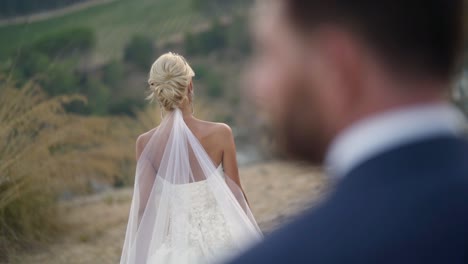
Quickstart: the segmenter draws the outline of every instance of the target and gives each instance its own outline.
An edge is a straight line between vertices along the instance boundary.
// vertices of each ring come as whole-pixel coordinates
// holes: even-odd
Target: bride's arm
[[[140,170],[141,175],[135,180],[138,180],[139,203],[138,210],[138,223],[139,223],[145,211],[146,206],[152,190],[155,178],[154,177],[154,173],[152,168],[149,168],[149,164],[146,164],[144,169]],[[143,135],[138,138],[136,144],[136,158],[137,162],[138,162],[146,145],[148,141],[147,136]]]
[[[223,159],[222,161],[225,174],[235,183],[242,193],[249,207],[250,205],[241,184],[237,162],[236,153],[236,148],[231,128],[227,125],[223,125],[223,138],[224,144]]]

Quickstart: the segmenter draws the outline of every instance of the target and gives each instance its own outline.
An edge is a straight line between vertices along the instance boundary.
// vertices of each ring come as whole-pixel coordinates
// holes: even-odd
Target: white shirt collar
[[[390,111],[370,117],[358,122],[338,135],[333,141],[328,151],[325,162],[327,174],[333,177],[342,177],[348,173],[359,164],[381,153],[416,140],[442,135],[458,135],[463,131],[464,123],[464,117],[456,108],[447,103],[438,103],[440,104],[420,105]]]

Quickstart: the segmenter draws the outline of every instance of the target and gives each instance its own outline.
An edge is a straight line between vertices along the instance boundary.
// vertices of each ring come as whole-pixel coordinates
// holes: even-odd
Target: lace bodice
[[[174,199],[171,203],[173,209],[170,225],[179,225],[188,224],[188,242],[190,246],[203,244],[207,250],[213,250],[228,246],[231,236],[226,225],[225,217],[218,205],[218,203],[208,185],[207,180],[181,185],[173,185],[176,194]],[[186,237],[186,234],[173,234],[170,233],[165,243],[170,245],[173,239],[177,239],[176,236]],[[181,204],[188,204],[181,201],[187,198],[191,207],[186,210],[181,210],[175,209]],[[225,177],[221,166],[219,166],[216,173],[218,176]],[[188,215],[182,215],[183,212],[188,212]]]

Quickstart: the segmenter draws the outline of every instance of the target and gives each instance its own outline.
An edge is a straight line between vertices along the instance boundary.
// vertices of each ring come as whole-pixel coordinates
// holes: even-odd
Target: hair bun
[[[182,56],[169,52],[161,56],[155,61],[150,70],[148,82],[151,92],[147,99],[153,100],[156,99],[165,110],[170,111],[178,107],[180,107],[186,97],[188,87],[192,79],[195,75],[192,69]]]

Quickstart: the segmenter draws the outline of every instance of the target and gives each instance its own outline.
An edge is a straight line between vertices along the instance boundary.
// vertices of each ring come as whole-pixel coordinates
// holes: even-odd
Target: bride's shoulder
[[[225,136],[232,136],[232,130],[230,126],[224,123],[216,123],[217,127],[217,131],[220,135]]]
[[[222,136],[228,136],[232,135],[232,130],[230,126],[224,123],[212,122],[200,120],[207,131],[210,131],[212,134]]]
[[[156,128],[154,128],[138,136],[137,141],[142,141],[149,140],[155,132],[157,130],[157,126]]]
[[[157,128],[158,127],[151,129],[151,130],[144,133],[138,136],[136,143],[137,149],[137,153],[138,151],[138,150],[142,150],[146,145],[152,136],[155,132]]]

